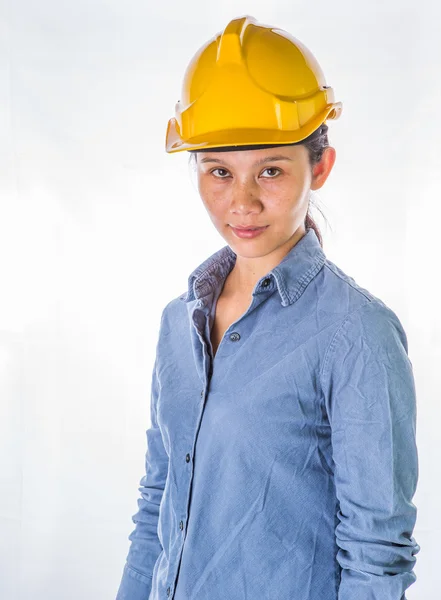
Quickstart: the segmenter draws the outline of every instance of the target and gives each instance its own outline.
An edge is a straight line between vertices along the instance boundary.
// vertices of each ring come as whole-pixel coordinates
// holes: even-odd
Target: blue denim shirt
[[[136,526],[129,538],[131,543],[116,599],[126,600],[404,600],[406,589],[417,579],[413,570],[419,546],[412,535],[417,512],[412,500],[418,480],[415,388],[406,335],[396,314],[379,299],[359,285],[326,257],[313,229],[309,229],[279,264],[256,283],[248,309],[226,330],[213,360],[210,335],[215,305],[225,279],[235,263],[236,254],[226,245],[190,273],[187,294],[172,299],[162,311],[151,389],[151,426],[147,431],[146,471],[140,482],[139,511],[131,518]]]

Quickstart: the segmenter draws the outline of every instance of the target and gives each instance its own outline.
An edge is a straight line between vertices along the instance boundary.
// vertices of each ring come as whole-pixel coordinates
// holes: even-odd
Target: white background
[[[107,600],[115,597],[127,552],[146,447],[145,431],[149,425],[150,380],[161,311],[166,302],[185,291],[189,272],[223,244],[202,206],[185,152],[168,156],[164,149],[165,129],[179,96],[184,69],[196,50],[234,18],[248,13],[264,23],[285,29],[312,49],[344,109],[340,120],[330,123],[329,137],[338,159],[329,180],[315,196],[331,227],[317,214],[328,258],[396,311],[407,333],[418,393],[419,488],[414,499],[419,514],[414,535],[421,547],[415,570],[418,580],[407,592],[409,600],[435,598],[441,588],[440,400],[441,378],[440,268],[441,8],[435,1],[356,2],[352,0],[172,2],[97,0],[0,0],[0,597],[9,600]]]

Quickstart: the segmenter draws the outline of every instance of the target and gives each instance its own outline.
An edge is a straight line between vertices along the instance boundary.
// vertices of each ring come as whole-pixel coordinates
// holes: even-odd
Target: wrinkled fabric
[[[406,335],[398,316],[378,298],[359,285],[326,257],[313,229],[309,229],[279,264],[255,284],[247,311],[226,330],[213,361],[210,334],[217,299],[237,257],[229,245],[220,249],[190,273],[187,293],[171,300],[163,309],[152,377],[151,426],[147,431],[146,471],[139,484],[138,512],[132,517],[135,528],[129,536],[131,542],[116,600],[360,600],[404,600],[406,590],[416,579],[413,569],[419,547],[413,535],[417,511],[412,501],[418,477],[416,438],[416,394]]]

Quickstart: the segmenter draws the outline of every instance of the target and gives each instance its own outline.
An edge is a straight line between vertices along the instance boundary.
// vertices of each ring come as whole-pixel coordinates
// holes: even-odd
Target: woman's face
[[[317,189],[323,185],[335,161],[335,149],[329,146],[323,154],[321,161],[311,168],[306,147],[302,145],[295,145],[253,150],[218,152],[203,151],[196,154],[197,166],[198,189],[203,202],[215,227],[237,255],[253,257],[266,255],[284,246],[290,248],[305,232],[304,223],[308,207],[310,190]],[[264,231],[254,238],[239,238],[232,229],[237,226],[267,227]]]

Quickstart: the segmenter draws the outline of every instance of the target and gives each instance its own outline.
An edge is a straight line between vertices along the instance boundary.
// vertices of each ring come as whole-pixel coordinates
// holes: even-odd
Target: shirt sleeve
[[[335,533],[338,550],[337,559],[342,569],[338,600],[406,600],[405,590],[417,579],[413,569],[420,547],[412,535],[418,511],[412,501],[418,480],[418,459],[416,443],[416,398],[412,364],[408,356],[408,348],[406,335],[396,314],[380,301],[370,301],[347,316],[332,339],[323,363],[322,381],[326,408],[330,424],[334,467],[334,479],[338,504]]]
[[[160,505],[168,472],[168,456],[164,447],[157,419],[157,406],[159,391],[157,372],[157,355],[156,357],[152,375],[150,413],[151,426],[146,430],[147,444],[147,449],[145,457],[145,474],[141,477],[139,491],[142,496],[137,500],[138,506],[138,512],[131,517],[135,527],[128,538],[131,542],[125,564],[116,600],[148,600],[151,591],[153,570],[162,548],[157,531]],[[160,322],[162,327],[163,315]]]

